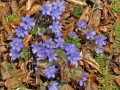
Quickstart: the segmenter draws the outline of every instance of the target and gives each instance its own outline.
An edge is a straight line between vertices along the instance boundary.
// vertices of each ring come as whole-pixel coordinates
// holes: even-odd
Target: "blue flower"
[[[56,74],[58,70],[59,69],[55,68],[55,65],[51,65],[53,66],[50,66],[45,69],[44,70],[45,75],[49,78],[52,78],[50,77],[55,78],[55,74]]]
[[[55,37],[58,38],[60,38],[62,36],[62,32],[59,30],[58,29],[55,33]]]
[[[52,25],[49,26],[50,29],[52,29],[52,32],[55,33],[59,30],[60,30],[62,26],[60,25],[58,21],[57,22],[53,21]]]
[[[64,46],[64,42],[65,44],[64,38],[63,40],[60,36],[57,40],[56,38],[55,40],[58,46],[62,48],[63,50]]]
[[[57,87],[59,83],[55,81],[52,82],[51,81],[48,87],[48,90],[58,90],[58,87]]]
[[[41,30],[38,30],[38,35],[43,36],[44,34],[45,33]]]
[[[67,44],[64,48],[67,53],[67,55],[77,51],[77,47],[73,44]]]
[[[92,30],[89,30],[86,34],[86,39],[91,39],[89,38],[94,39],[94,37],[96,33],[95,31],[91,29]]]
[[[15,29],[15,31],[17,36],[19,37],[23,37],[28,34],[28,31],[19,26]]]
[[[48,61],[51,62],[53,60],[57,61],[57,58],[58,54],[54,51],[56,50],[49,48],[51,49],[48,49],[44,52],[46,52],[48,57]]]
[[[60,20],[61,19],[60,15],[63,13],[57,8],[58,9],[52,9],[51,15],[53,20],[57,19]]]
[[[70,32],[69,35],[70,38],[76,37],[77,36],[76,32]]]
[[[106,45],[105,39],[106,41],[107,37],[105,36],[98,36],[98,35],[94,38],[96,38],[95,44],[97,44],[101,46],[101,47],[105,45]]]
[[[18,38],[14,38],[12,42],[10,42],[10,47],[11,45],[12,49],[19,51],[18,52],[23,48],[22,39]]]
[[[39,42],[34,42],[36,43],[32,45],[32,51],[34,54],[38,52],[40,49],[41,51],[42,46],[42,42],[37,43]]]
[[[22,17],[22,22],[20,23],[20,27],[25,28],[23,29],[28,30],[31,29],[34,25],[35,27],[35,23],[33,18],[29,18],[31,17],[28,15],[24,16],[26,17]]]
[[[39,50],[37,53],[37,58],[38,56],[37,60],[43,60],[47,58],[47,56],[45,52],[43,51],[45,50]]]
[[[84,20],[80,20],[78,23],[78,27],[82,30],[83,30],[87,29],[88,26],[86,21]]]
[[[65,10],[65,4],[64,6],[65,2],[64,0],[56,0],[56,2],[53,2],[54,8],[57,9],[57,8],[61,11]]]
[[[14,60],[20,57],[19,52],[17,50],[11,49],[10,52],[9,56],[11,56],[11,59]]]
[[[79,52],[73,52],[75,53],[71,53],[71,54],[67,56],[67,58],[70,62],[73,66],[74,65],[78,66],[78,62],[77,61],[82,59],[82,57],[81,57]]]
[[[97,53],[100,54],[98,53],[103,53],[103,47],[98,47],[96,50]]]
[[[84,81],[88,80],[87,79],[87,76],[83,73],[81,73],[80,76],[81,76],[83,80],[80,80],[79,83],[80,86],[83,86]]]
[[[48,2],[46,2],[42,7],[42,14],[45,15],[50,15],[53,7],[52,8],[52,3]]]
[[[57,44],[51,40],[53,39],[52,38],[45,40],[45,42],[43,44],[43,46],[46,46],[48,48],[57,48]]]

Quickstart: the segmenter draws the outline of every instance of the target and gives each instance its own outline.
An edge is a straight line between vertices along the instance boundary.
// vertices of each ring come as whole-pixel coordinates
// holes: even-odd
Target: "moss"
[[[115,49],[118,49],[118,45],[120,44],[120,22],[116,22],[114,25],[114,31],[115,37],[112,47],[114,50],[115,52]]]
[[[112,0],[111,6],[112,4],[112,9],[116,12],[120,12],[120,0]]]
[[[112,75],[110,71],[109,62],[110,57],[109,59],[109,57],[107,58],[108,57],[103,54],[99,54],[94,58],[96,59],[100,66],[100,73],[98,75],[98,80],[100,85],[99,86],[99,90],[109,90],[107,89],[112,90],[118,90],[117,86],[116,86],[112,77]]]

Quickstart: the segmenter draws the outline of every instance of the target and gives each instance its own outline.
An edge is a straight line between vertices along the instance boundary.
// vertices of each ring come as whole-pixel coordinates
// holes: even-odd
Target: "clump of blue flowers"
[[[19,26],[17,26],[17,28],[15,30],[16,36],[18,37],[14,38],[13,39],[11,43],[10,41],[10,46],[13,48],[10,50],[10,54],[8,55],[10,55],[12,60],[14,60],[20,57],[19,52],[20,54],[20,52],[23,48],[24,46],[22,42],[23,42],[22,38],[20,37],[23,37],[28,34],[28,32],[34,25],[35,27],[35,23],[33,18],[32,17],[31,19],[29,15],[24,16],[26,17],[22,17],[22,20]]]

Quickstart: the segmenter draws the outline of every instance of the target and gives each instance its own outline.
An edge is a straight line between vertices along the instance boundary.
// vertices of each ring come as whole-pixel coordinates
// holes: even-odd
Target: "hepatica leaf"
[[[35,34],[36,35],[38,31],[38,28],[37,27],[33,27],[31,31],[30,32],[31,34]]]
[[[73,15],[78,18],[79,18],[83,11],[84,11],[84,7],[82,6],[77,5],[75,9],[74,10]]]
[[[81,70],[79,69],[75,69],[70,72],[68,74],[69,77],[76,80],[81,79],[82,79],[80,76]]]
[[[63,60],[65,63],[67,60],[65,51],[61,49],[57,49],[56,51],[58,54],[59,59]]]
[[[21,56],[24,58],[29,56],[30,54],[30,53],[27,48],[24,48],[21,52]]]
[[[1,67],[1,72],[2,78],[3,80],[9,78],[11,76],[12,72],[12,68],[11,64],[7,62],[2,62],[4,63],[1,63],[3,67],[4,67],[6,71],[4,71]]]

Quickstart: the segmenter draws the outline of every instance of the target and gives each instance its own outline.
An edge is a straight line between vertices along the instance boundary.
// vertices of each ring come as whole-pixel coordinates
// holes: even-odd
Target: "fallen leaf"
[[[86,2],[84,2],[80,0],[68,0],[66,1],[70,2],[81,5],[86,5]]]
[[[98,85],[97,76],[94,74],[90,74],[89,77],[89,79],[88,79],[85,87],[87,88],[84,90],[98,90],[98,89],[97,85],[98,87],[97,83]]]
[[[67,20],[63,21],[64,29],[66,30],[62,30],[62,35],[63,33],[62,38],[65,39],[66,39],[67,35],[72,31],[74,30],[74,25],[76,20],[72,17]]]
[[[8,49],[4,46],[0,46],[0,55],[4,52],[8,51],[6,50]]]
[[[18,13],[16,12],[20,9],[19,8],[17,4],[17,1],[16,0],[12,0],[11,5],[12,13]]]
[[[26,38],[23,39],[23,43],[25,47],[27,47],[29,43],[32,39],[32,35],[28,35],[24,37]]]
[[[120,75],[116,76],[113,76],[114,79],[119,86],[120,86]]]
[[[32,5],[34,2],[34,0],[28,0],[26,3],[26,10],[30,10]]]
[[[5,85],[6,87],[12,89],[12,88],[16,88],[20,85],[20,81],[18,80],[22,79],[22,82],[26,82],[27,80],[27,78],[28,72],[22,71],[21,70],[15,73],[9,78],[6,80]]]
[[[119,68],[114,66],[113,68],[112,68],[115,73],[120,75],[120,69]]]
[[[89,20],[89,13],[91,8],[89,7],[91,6],[89,6],[85,7],[85,8],[78,21],[79,23],[80,20],[84,20],[88,22]]]

